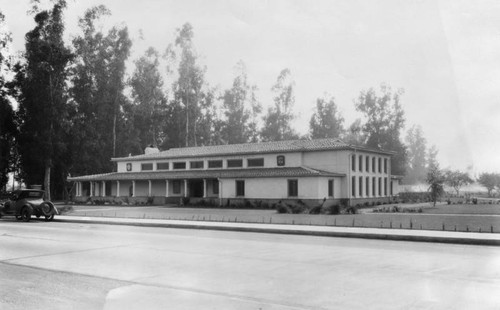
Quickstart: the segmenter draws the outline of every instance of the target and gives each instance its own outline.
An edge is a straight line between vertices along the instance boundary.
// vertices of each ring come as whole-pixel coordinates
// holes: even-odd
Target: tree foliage
[[[460,170],[447,170],[444,172],[445,182],[446,184],[455,189],[457,195],[459,195],[460,188],[469,184],[473,183],[473,181],[469,176],[467,173],[459,171]]]
[[[426,154],[427,150],[425,137],[423,135],[421,126],[415,125],[407,132],[407,135],[405,140],[407,147],[408,153],[408,159],[406,171],[406,175],[404,179],[406,184],[416,184],[425,181],[426,175]]]
[[[500,188],[500,174],[496,173],[481,173],[479,176],[477,181],[483,186],[487,189],[488,195],[490,198],[492,195],[493,190],[497,187],[499,190]]]
[[[8,181],[8,173],[14,170],[13,166],[14,156],[13,150],[15,139],[17,133],[17,129],[14,120],[14,111],[11,103],[9,99],[9,89],[6,77],[7,73],[11,71],[11,62],[8,53],[7,47],[11,40],[10,32],[0,32],[0,190],[4,188]],[[4,23],[5,17],[0,10],[0,30]]]
[[[292,111],[295,100],[294,89],[295,84],[291,77],[290,69],[283,69],[280,73],[276,81],[271,90],[274,94],[274,106],[268,108],[267,114],[263,117],[264,124],[261,134],[262,141],[279,141],[299,138],[297,134],[292,128],[291,123],[294,118],[293,112]]]
[[[126,27],[119,28],[113,27],[106,33],[98,29],[97,24],[101,18],[111,13],[106,7],[102,5],[88,9],[79,21],[79,25],[82,33],[73,40],[76,58],[71,74],[72,87],[71,92],[74,108],[72,134],[72,159],[73,163],[72,172],[78,175],[98,173],[104,171],[110,171],[113,167],[110,158],[135,152],[139,153],[140,147],[134,147],[133,123],[131,117],[127,117],[132,111],[128,100],[123,93],[125,85],[125,64],[130,52],[131,42]]]
[[[312,139],[327,138],[338,138],[342,135],[344,131],[343,126],[344,119],[338,111],[337,106],[333,97],[326,97],[322,98],[318,98],[316,101],[316,108],[314,113],[311,117],[309,124],[310,135]]]
[[[26,45],[25,64],[17,67],[16,81],[18,88],[19,114],[19,150],[22,166],[22,174],[25,181],[29,184],[44,184],[49,199],[51,192],[51,178],[63,184],[67,171],[66,162],[67,148],[66,144],[69,126],[68,121],[68,111],[66,85],[67,66],[72,57],[70,50],[64,45],[63,38],[64,25],[63,20],[64,1],[57,1],[51,10],[42,11],[34,16],[36,24],[35,28],[26,34]],[[55,173],[51,174],[53,168]]]
[[[444,183],[446,179],[444,174],[442,170],[440,170],[439,165],[431,165],[428,171],[426,181],[429,186],[429,190],[431,194],[431,198],[435,207],[437,201],[444,193]]]
[[[405,124],[404,112],[401,105],[400,100],[403,90],[392,91],[390,87],[385,85],[381,85],[379,94],[372,88],[366,91],[361,92],[355,103],[356,110],[362,113],[365,117],[366,121],[362,127],[367,136],[366,145],[373,148],[380,148],[386,150],[394,151],[395,154],[392,160],[391,173],[397,175],[404,175],[407,158],[407,151],[405,146],[401,140],[401,132]]]

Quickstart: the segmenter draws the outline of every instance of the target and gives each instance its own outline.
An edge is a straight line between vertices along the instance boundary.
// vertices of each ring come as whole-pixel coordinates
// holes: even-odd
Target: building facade
[[[337,139],[319,139],[317,140],[298,140],[198,147],[176,148],[161,152],[148,150],[145,154],[111,159],[116,163],[116,172],[94,175],[72,177],[68,180],[75,183],[75,196],[77,201],[87,201],[91,199],[110,200],[123,199],[137,201],[153,199],[155,203],[178,203],[187,197],[192,201],[205,199],[221,205],[248,200],[268,201],[272,202],[282,200],[299,200],[312,205],[325,200],[329,203],[339,203],[341,199],[347,199],[351,205],[387,200],[399,191],[398,181],[391,177],[391,157],[394,153],[349,145]]]

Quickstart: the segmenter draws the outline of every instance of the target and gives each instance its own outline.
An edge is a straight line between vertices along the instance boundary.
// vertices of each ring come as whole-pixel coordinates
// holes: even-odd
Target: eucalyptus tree
[[[365,91],[361,91],[355,102],[356,110],[362,113],[366,120],[363,126],[363,130],[367,135],[366,146],[374,148],[379,148],[396,152],[392,160],[391,173],[397,175],[404,175],[406,166],[407,156],[407,151],[405,146],[401,140],[401,134],[405,123],[404,112],[401,105],[401,96],[404,92],[401,88],[394,93],[389,86],[381,85],[379,94],[372,88]]]
[[[223,141],[228,144],[245,143],[254,140],[256,135],[257,130],[254,116],[259,110],[259,104],[256,98],[255,93],[256,87],[249,84],[245,64],[240,60],[235,67],[235,75],[231,89],[226,89],[221,99],[223,100],[222,106],[225,118],[223,122],[222,133]]]
[[[17,129],[14,122],[14,111],[9,98],[8,80],[6,76],[11,72],[11,63],[8,49],[8,45],[11,41],[11,36],[9,32],[1,31],[3,25],[5,20],[5,17],[0,10],[0,93],[0,190],[2,190],[8,181],[8,175],[13,169],[12,164],[14,160],[13,155],[14,155],[13,148]]]
[[[264,124],[261,133],[262,140],[267,141],[276,141],[294,139],[298,138],[297,133],[292,129],[291,123],[294,119],[293,108],[295,100],[294,90],[295,84],[291,77],[290,69],[283,69],[280,73],[276,81],[271,90],[274,94],[274,105],[268,108],[267,114],[263,117]]]
[[[213,94],[209,94],[210,90],[206,88],[205,77],[206,68],[199,64],[198,57],[193,41],[194,33],[192,25],[186,22],[182,27],[177,29],[175,43],[171,44],[167,47],[166,56],[170,64],[168,67],[169,73],[177,73],[177,77],[172,85],[173,97],[169,104],[167,112],[169,116],[167,120],[168,126],[171,130],[167,135],[164,143],[164,147],[196,146],[200,143],[203,144],[200,139],[205,133],[201,132],[199,128],[200,124],[206,120],[204,113],[211,110],[205,108],[212,103],[212,98]]]
[[[72,150],[74,164],[72,172],[76,174],[89,174],[112,170],[112,163],[108,160],[112,157],[122,156],[130,152],[130,130],[131,120],[125,115],[127,111],[131,112],[129,101],[124,94],[125,82],[125,65],[130,53],[131,43],[127,27],[113,27],[106,32],[97,27],[102,18],[111,14],[105,6],[100,5],[87,10],[83,17],[79,19],[80,35],[74,38],[73,42],[76,58],[71,71],[71,96],[74,109]]]
[[[59,184],[64,184],[65,173],[64,160],[67,151],[66,144],[68,137],[68,112],[66,83],[67,79],[67,69],[72,57],[70,50],[65,45],[63,41],[64,24],[63,19],[63,12],[66,6],[66,1],[60,0],[55,2],[52,9],[37,12],[34,17],[36,27],[26,34],[26,50],[23,64],[17,66],[16,81],[18,89],[18,96],[19,108],[18,112],[20,133],[18,139],[22,175],[24,180],[29,184],[43,184],[49,199],[51,194],[52,169],[55,168]]]
[[[337,106],[333,97],[326,97],[324,98],[317,98],[315,111],[310,119],[309,126],[310,134],[311,138],[315,139],[322,138],[338,138],[342,135],[344,131],[343,126],[344,119],[338,110]]]
[[[164,136],[164,128],[163,123],[166,117],[167,99],[163,87],[164,82],[159,69],[160,62],[159,59],[159,53],[154,48],[150,47],[141,58],[135,61],[135,68],[134,72],[129,80],[129,83],[132,89],[134,127],[138,136],[138,140],[142,148],[150,144],[158,146],[163,144]]]

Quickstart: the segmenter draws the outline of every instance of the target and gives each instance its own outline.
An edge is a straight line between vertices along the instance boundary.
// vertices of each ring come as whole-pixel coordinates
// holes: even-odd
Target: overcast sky
[[[499,102],[500,68],[500,1],[420,0],[335,1],[223,0],[102,0],[68,1],[69,5],[66,12],[68,44],[70,36],[78,35],[77,20],[87,8],[99,4],[105,4],[112,12],[109,24],[126,24],[134,41],[132,59],[137,58],[151,45],[162,52],[174,39],[175,29],[190,21],[194,28],[194,41],[202,62],[207,68],[207,82],[224,90],[231,86],[235,64],[241,59],[246,63],[250,81],[259,87],[259,98],[265,107],[272,102],[270,90],[282,68],[289,68],[296,83],[296,104],[294,110],[298,116],[295,128],[305,134],[317,97],[327,93],[333,95],[348,125],[361,115],[355,111],[353,101],[361,90],[387,83],[394,88],[405,88],[402,102],[407,121],[406,130],[415,124],[421,125],[429,146],[435,144],[439,150],[439,159],[443,168],[465,169],[472,164],[475,172],[494,171],[500,172],[500,106]],[[0,8],[6,16],[6,22],[13,35],[13,49],[24,50],[24,34],[35,26],[32,17],[26,15],[30,0],[0,0]],[[145,40],[138,38],[141,29]]]

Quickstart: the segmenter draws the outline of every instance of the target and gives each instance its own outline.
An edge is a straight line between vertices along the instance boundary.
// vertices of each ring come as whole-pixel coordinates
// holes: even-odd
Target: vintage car
[[[17,220],[22,220],[26,222],[30,221],[32,214],[38,218],[42,216],[48,221],[51,221],[58,212],[53,203],[49,201],[44,201],[44,191],[40,190],[26,189],[21,190],[16,190],[11,193],[8,199],[0,204],[0,217],[5,216],[15,216]]]

